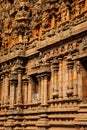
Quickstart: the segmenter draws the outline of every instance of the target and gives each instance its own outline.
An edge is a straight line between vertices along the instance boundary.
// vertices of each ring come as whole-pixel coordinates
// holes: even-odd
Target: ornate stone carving
[[[4,129],[8,130],[12,129],[16,130],[20,129],[21,130],[62,130],[66,129],[73,130],[87,129],[87,72],[87,9],[87,0],[24,0],[0,0],[0,130]]]

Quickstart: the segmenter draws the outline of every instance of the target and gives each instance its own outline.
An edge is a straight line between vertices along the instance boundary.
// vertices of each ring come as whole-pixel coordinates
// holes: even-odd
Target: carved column
[[[76,65],[75,63],[73,73],[74,73],[73,78],[73,96],[76,97],[78,96],[78,91],[77,93],[78,89],[78,76],[77,72],[78,74]]]
[[[16,85],[16,81],[15,80],[11,80],[10,83],[10,108],[14,108],[15,100],[15,94],[16,90],[15,89]]]
[[[28,103],[31,104],[32,102],[32,79],[30,75],[28,78]]]
[[[1,94],[2,92],[1,101],[1,105],[4,105],[4,96],[5,92],[4,94],[5,87],[4,89],[5,85],[5,81],[4,76],[3,74],[1,78],[2,78],[2,90]]]
[[[70,59],[69,58],[67,65],[68,63],[68,72],[69,82],[68,91],[67,92],[68,96],[71,96],[73,93],[73,66],[74,64],[72,60]]]
[[[44,78],[45,77],[41,76],[41,104],[44,104]]]
[[[5,76],[5,104],[8,104],[8,90],[9,84],[8,73],[6,73]]]
[[[3,80],[1,75],[1,82],[0,80],[1,88],[1,106],[3,103],[3,90],[2,92],[3,88]]]
[[[62,91],[63,91],[62,94],[63,92],[63,97],[64,99],[67,98],[67,94],[68,80],[68,74],[67,61],[66,62],[67,58],[66,60],[67,56],[66,58],[65,56],[62,62],[62,78],[63,76],[62,81],[62,88],[63,86]]]
[[[62,80],[63,76],[62,78],[62,58],[60,58],[58,59],[59,63],[59,80],[58,78],[59,82],[59,98],[60,100],[63,96],[63,92],[61,91],[63,91],[62,86],[63,88],[62,84],[63,86]]]
[[[83,85],[82,80],[82,69],[80,61],[78,61],[77,66],[78,79],[78,87],[79,85],[78,90],[78,96],[81,100],[82,98],[82,89]]]
[[[47,103],[47,95],[48,83],[48,75],[45,75],[44,78],[44,105],[48,104]]]
[[[18,71],[18,83],[17,96],[17,104],[21,104],[22,102],[22,70],[20,68]]]
[[[57,59],[53,61],[52,66],[52,92],[53,96],[58,96],[58,63]]]
[[[24,104],[27,104],[28,100],[28,80],[26,78],[23,83],[24,87]]]
[[[50,98],[53,99],[53,92],[54,80],[54,73],[52,65],[51,68],[52,66],[51,75],[51,89],[50,94]]]
[[[39,76],[37,76],[38,84],[38,100],[41,101],[41,77]]]
[[[42,74],[41,77],[41,104],[43,105],[47,105],[47,100],[48,86],[48,80],[49,74]]]

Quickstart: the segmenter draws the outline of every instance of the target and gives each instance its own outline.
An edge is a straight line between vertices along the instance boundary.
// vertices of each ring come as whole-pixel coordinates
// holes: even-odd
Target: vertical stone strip
[[[54,83],[55,81],[54,86],[54,92],[57,92],[58,90],[58,68],[55,68],[54,73],[55,74],[54,79]]]
[[[82,80],[82,68],[80,63],[78,63],[78,96],[81,100],[83,95],[82,94],[82,89],[83,85]]]
[[[9,84],[8,73],[6,73],[5,76],[5,104],[9,103],[8,102],[8,90]]]
[[[39,76],[37,76],[38,84],[38,100],[41,101],[41,77]]]
[[[18,70],[18,85],[17,98],[17,104],[21,104],[22,102],[22,70]]]
[[[68,66],[68,70],[69,80],[68,92],[68,96],[72,96],[73,94],[73,68],[74,64],[71,58],[69,59],[68,60],[68,64],[67,62]]]
[[[31,104],[32,102],[32,79],[29,75],[28,80],[28,104]]]
[[[63,98],[65,99],[67,96],[67,92],[66,94],[67,90],[67,76],[68,78],[67,72],[67,68],[65,60],[63,60],[62,63],[62,85],[63,89],[62,87],[63,93]]]
[[[28,81],[26,79],[24,82],[24,104],[26,105],[28,101]]]
[[[58,66],[59,68],[57,59],[54,59],[53,63],[52,64],[52,95],[57,96],[58,96]]]
[[[48,81],[47,83],[48,77],[48,75],[45,75],[44,78],[44,105],[48,104],[47,103],[47,91],[48,87],[47,89],[48,85]]]
[[[5,87],[4,89],[5,85],[5,82],[4,75],[2,75],[2,92],[1,101],[1,105],[4,105],[4,98],[5,92],[4,94]]]
[[[51,88],[50,95],[50,99],[53,99],[53,93],[54,81],[54,71],[52,65],[51,68],[52,69],[51,72]]]
[[[77,93],[78,89],[78,76],[76,66],[74,63],[74,68],[73,73],[74,71],[73,80],[73,96],[76,97],[78,96],[78,91]]]
[[[42,75],[41,80],[41,103],[43,106],[44,102],[44,77]]]
[[[70,67],[69,72],[69,89],[72,89],[72,69]]]
[[[62,84],[63,86],[62,81],[62,77],[63,79],[62,74],[62,58],[57,59],[59,60],[59,99],[61,99],[63,95],[62,94]]]
[[[15,103],[15,81],[10,81],[10,108],[13,108]]]

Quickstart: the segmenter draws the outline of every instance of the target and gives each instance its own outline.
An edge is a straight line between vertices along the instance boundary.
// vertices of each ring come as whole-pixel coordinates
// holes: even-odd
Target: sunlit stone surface
[[[0,0],[0,130],[87,130],[87,0]]]

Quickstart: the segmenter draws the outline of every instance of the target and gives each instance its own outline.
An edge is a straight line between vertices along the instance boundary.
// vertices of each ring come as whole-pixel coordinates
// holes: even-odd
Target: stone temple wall
[[[1,0],[0,3],[0,130],[87,130],[87,0],[23,0]]]

